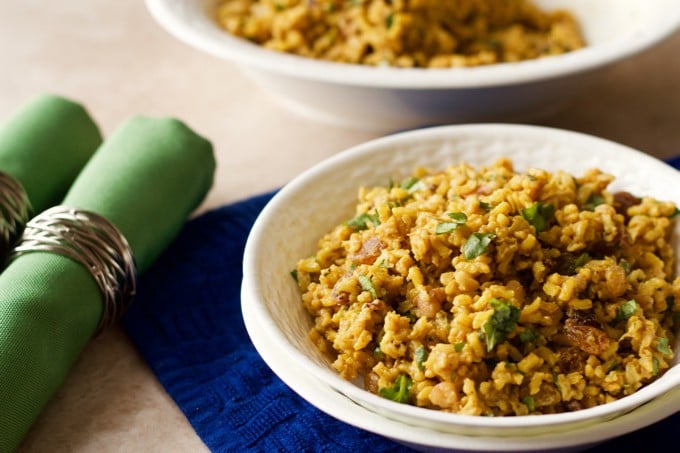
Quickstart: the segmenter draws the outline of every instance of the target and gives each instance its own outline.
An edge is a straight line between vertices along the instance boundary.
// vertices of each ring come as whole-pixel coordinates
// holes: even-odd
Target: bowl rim
[[[344,150],[307,169],[281,188],[272,198],[257,217],[246,241],[243,263],[243,285],[249,289],[254,299],[261,299],[262,295],[258,278],[262,274],[257,265],[257,256],[261,247],[257,237],[268,234],[268,223],[275,222],[278,203],[294,198],[296,193],[320,172],[327,171],[344,162],[353,160],[366,154],[384,152],[385,147],[414,142],[420,138],[426,141],[473,132],[478,135],[495,133],[499,135],[519,134],[523,137],[548,136],[556,141],[563,140],[576,145],[590,145],[589,149],[608,149],[610,153],[624,152],[639,159],[646,159],[657,170],[678,177],[680,172],[668,164],[646,153],[616,142],[584,133],[544,126],[500,123],[475,123],[469,124],[437,126],[395,133],[367,141]],[[664,380],[663,377],[651,383],[632,394],[609,403],[573,412],[550,414],[504,417],[487,417],[450,413],[414,406],[400,404],[375,395],[342,378],[330,369],[317,366],[297,349],[286,342],[264,304],[255,304],[253,310],[259,321],[281,344],[281,348],[295,363],[355,401],[360,401],[402,417],[418,416],[418,421],[455,426],[503,429],[532,428],[570,424],[581,424],[597,418],[605,419],[617,413],[629,411],[678,386],[680,379],[680,363],[676,363],[667,373],[678,375]]]
[[[382,88],[421,89],[435,88],[446,89],[463,88],[467,89],[521,84],[539,80],[548,80],[597,69],[632,56],[663,41],[680,28],[680,8],[676,8],[663,15],[658,24],[599,45],[590,46],[565,54],[533,60],[473,67],[440,69],[378,67],[331,62],[270,50],[225,32],[212,20],[212,26],[205,26],[209,21],[205,5],[201,8],[196,0],[145,0],[147,8],[154,19],[168,32],[184,43],[217,57],[233,61],[248,67],[289,77],[336,84]],[[192,15],[198,9],[203,9],[203,20],[198,20]],[[215,0],[207,0],[203,3],[213,4]]]

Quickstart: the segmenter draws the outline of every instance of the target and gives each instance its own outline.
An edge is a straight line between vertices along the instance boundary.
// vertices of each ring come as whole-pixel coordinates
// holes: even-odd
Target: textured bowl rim
[[[661,42],[680,28],[680,7],[667,12],[657,24],[602,44],[595,45],[562,55],[542,59],[475,67],[435,70],[431,69],[375,67],[327,62],[269,50],[245,40],[231,36],[206,19],[208,12],[200,21],[194,14],[197,0],[146,0],[147,8],[155,20],[169,33],[185,43],[214,56],[232,61],[253,68],[290,77],[337,84],[389,88],[417,89],[436,88],[478,88],[494,86],[504,86],[551,79],[596,69],[632,56]]]
[[[422,140],[432,140],[470,133],[481,136],[492,134],[507,136],[537,137],[544,141],[546,136],[555,141],[563,140],[583,146],[587,145],[589,150],[606,149],[611,153],[626,153],[638,159],[645,159],[658,171],[680,178],[680,172],[664,162],[633,148],[609,140],[578,132],[543,126],[494,123],[439,126],[396,133],[368,141],[345,150],[309,168],[284,186],[265,206],[254,223],[246,243],[243,264],[243,285],[249,289],[256,302],[263,298],[258,277],[261,273],[257,266],[257,255],[267,251],[261,251],[261,244],[256,238],[268,235],[269,224],[276,224],[276,212],[281,203],[294,199],[296,193],[323,172],[333,169],[336,165],[376,152],[383,152],[386,147]],[[275,321],[264,304],[256,303],[253,308],[253,312],[261,324],[277,341],[292,361],[355,401],[383,410],[401,418],[437,424],[441,427],[446,425],[476,428],[508,429],[548,427],[562,425],[578,426],[599,418],[606,419],[617,413],[624,413],[678,386],[680,379],[680,363],[676,363],[664,376],[632,394],[613,402],[574,412],[506,417],[486,417],[449,413],[397,403],[370,393],[343,379],[330,369],[318,367],[297,349],[287,343],[284,336],[279,332]]]

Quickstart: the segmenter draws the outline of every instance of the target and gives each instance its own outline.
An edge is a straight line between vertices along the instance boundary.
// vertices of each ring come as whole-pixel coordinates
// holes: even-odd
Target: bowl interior
[[[146,0],[147,6],[153,17],[170,33],[186,43],[216,56],[235,61],[250,67],[300,78],[355,85],[413,88],[454,87],[477,87],[518,83],[572,73],[594,68],[636,53],[656,43],[674,31],[680,22],[680,8],[675,0],[597,0],[534,0],[538,5],[547,9],[566,8],[573,12],[580,22],[589,45],[585,49],[554,57],[509,64],[500,64],[469,68],[459,68],[452,70],[394,69],[330,63],[267,50],[246,40],[234,37],[220,29],[214,19],[214,6],[218,0]]]
[[[292,366],[316,377],[366,407],[410,423],[482,434],[494,430],[556,429],[558,425],[572,428],[577,424],[618,415],[670,390],[680,384],[680,366],[676,355],[673,368],[655,382],[632,395],[602,406],[570,413],[519,417],[479,417],[451,414],[399,404],[373,395],[354,383],[343,380],[330,366],[329,361],[317,351],[308,337],[312,321],[302,306],[298,289],[290,274],[298,259],[313,254],[317,239],[336,224],[351,217],[359,185],[384,184],[390,179],[408,175],[417,166],[440,168],[463,161],[475,166],[489,164],[499,156],[509,156],[518,171],[531,167],[567,171],[578,176],[589,168],[599,168],[617,177],[609,188],[680,203],[680,173],[665,163],[638,151],[601,139],[572,132],[533,126],[486,124],[439,127],[397,134],[369,142],[337,155],[300,175],[281,190],[264,209],[254,225],[247,242],[244,260],[244,283],[251,297],[243,302],[251,305],[253,315],[287,355]],[[680,238],[680,227],[676,226],[675,236]],[[680,265],[676,261],[676,272],[680,272]],[[680,348],[680,340],[674,346]]]

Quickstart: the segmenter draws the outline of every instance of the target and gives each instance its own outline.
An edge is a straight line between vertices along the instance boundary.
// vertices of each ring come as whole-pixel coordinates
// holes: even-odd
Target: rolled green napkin
[[[65,257],[45,252],[32,252],[17,257],[0,276],[0,428],[0,452],[11,451],[17,447],[44,406],[62,383],[71,366],[95,331],[102,314],[102,296],[94,279],[84,267]],[[178,120],[134,117],[127,121],[100,147],[73,184],[62,204],[94,212],[109,219],[126,237],[135,255],[138,273],[143,273],[176,236],[191,213],[204,198],[212,184],[215,165],[211,144]]]
[[[0,171],[10,174],[22,184],[36,214],[61,201],[79,172],[102,142],[102,137],[97,126],[86,110],[79,104],[60,96],[45,94],[32,99],[13,112],[0,126]]]

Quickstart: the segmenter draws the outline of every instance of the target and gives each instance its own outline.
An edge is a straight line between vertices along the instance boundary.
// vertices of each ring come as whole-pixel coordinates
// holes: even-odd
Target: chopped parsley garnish
[[[588,262],[591,258],[589,254],[584,252],[578,255],[566,252],[561,254],[558,258],[555,270],[558,273],[562,275],[575,275],[579,269]]]
[[[455,351],[459,353],[463,350],[466,343],[464,342],[458,342],[460,343],[456,343],[454,346]]]
[[[408,375],[399,375],[392,387],[379,388],[379,394],[383,397],[399,403],[409,403],[409,392],[412,385],[412,381]]]
[[[376,358],[381,359],[385,357],[385,355],[382,351],[380,347],[380,345],[377,345],[374,350],[373,353]]]
[[[622,267],[625,273],[628,274],[630,273],[631,269],[631,264],[626,260],[622,259],[619,263],[620,267]]]
[[[358,277],[361,288],[365,291],[369,291],[371,295],[374,299],[377,299],[377,292],[369,276],[363,275],[359,275]]]
[[[617,361],[613,361],[609,367],[607,371],[607,373],[617,370],[619,367],[619,362]]]
[[[670,355],[671,351],[669,347],[669,342],[668,338],[663,337],[658,339],[657,346],[657,350],[661,353],[665,355]]]
[[[653,374],[654,376],[658,375],[659,371],[659,362],[658,358],[654,356],[653,358],[652,356],[653,366]]]
[[[679,215],[680,215],[680,209],[677,207],[676,206],[673,212],[670,216],[670,218],[674,218]]]
[[[637,303],[634,299],[630,299],[622,304],[617,308],[616,315],[616,321],[626,320],[630,318],[635,312],[637,308]]]
[[[346,222],[346,225],[357,231],[365,230],[369,227],[369,223],[375,226],[380,224],[379,216],[377,212],[372,213],[365,212]]]
[[[492,205],[490,203],[482,201],[480,201],[479,204],[480,208],[481,208],[486,211],[490,211],[492,209]]]
[[[393,14],[388,14],[385,20],[385,25],[387,29],[389,29],[391,28],[393,24],[394,16]]]
[[[469,260],[473,259],[487,252],[492,239],[495,238],[495,234],[491,233],[473,233],[468,239],[461,249],[466,259]]]
[[[583,209],[587,210],[592,211],[594,210],[596,206],[603,204],[606,202],[605,198],[600,195],[596,194],[591,194],[589,198],[587,200],[583,207]]]
[[[294,269],[290,271],[290,274],[297,284],[298,280],[298,273],[297,269]]]
[[[520,341],[523,343],[528,343],[533,341],[539,337],[540,336],[538,332],[533,329],[529,328],[525,328],[527,329],[522,330],[519,334]]]
[[[531,206],[521,210],[522,217],[535,227],[536,233],[539,233],[546,230],[554,215],[555,210],[553,204],[541,202],[536,202]]]
[[[533,397],[529,395],[522,397],[522,401],[528,408],[529,412],[534,412],[535,410],[535,401]]]
[[[486,340],[488,352],[492,351],[496,345],[502,343],[505,339],[506,335],[514,331],[520,315],[520,310],[508,302],[494,298],[490,300],[490,304],[494,309],[492,316],[486,321],[482,327],[483,332]]]
[[[420,182],[420,179],[416,177],[409,177],[402,181],[400,185],[400,188],[410,191],[415,186]]]
[[[465,225],[467,221],[467,217],[465,213],[461,212],[451,212],[446,214],[453,220],[449,222],[442,222],[437,225],[435,231],[436,234],[445,234],[450,233],[460,226]]]
[[[427,360],[428,356],[428,354],[427,350],[423,347],[418,347],[420,348],[417,348],[414,355],[415,357],[416,363],[419,369],[422,370],[423,368],[423,363]]]

